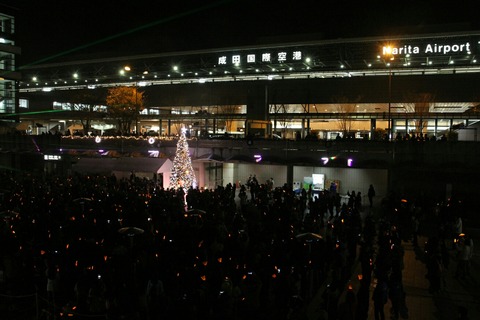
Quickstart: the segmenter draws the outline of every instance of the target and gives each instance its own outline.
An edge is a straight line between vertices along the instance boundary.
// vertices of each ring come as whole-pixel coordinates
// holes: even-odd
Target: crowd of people
[[[3,272],[2,292],[14,295],[36,292],[45,299],[44,310],[50,314],[89,318],[97,316],[109,319],[265,319],[306,319],[306,306],[317,292],[324,288],[321,308],[329,319],[349,319],[347,309],[359,319],[368,319],[369,291],[372,276],[377,280],[374,297],[376,319],[383,319],[384,295],[379,289],[387,286],[396,317],[407,311],[402,286],[403,251],[401,241],[410,239],[413,233],[413,221],[427,212],[425,203],[404,201],[398,197],[392,196],[382,203],[381,216],[360,215],[372,205],[364,206],[352,190],[349,202],[339,203],[337,191],[324,190],[315,194],[304,189],[296,194],[289,185],[277,186],[257,182],[252,191],[251,186],[230,184],[209,190],[191,189],[185,191],[161,188],[152,180],[135,177],[119,179],[113,176],[75,174],[69,177],[2,174],[2,191],[0,240],[2,244],[0,267]],[[355,260],[362,264],[362,286],[355,296],[349,291],[349,307],[339,306],[342,293],[346,289]],[[447,226],[452,216],[450,210],[442,211],[442,219]]]

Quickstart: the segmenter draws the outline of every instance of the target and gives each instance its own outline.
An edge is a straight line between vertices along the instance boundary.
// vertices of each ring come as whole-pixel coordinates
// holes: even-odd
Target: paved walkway
[[[480,249],[480,234],[473,234],[475,250],[474,256],[471,262],[471,275],[465,279],[455,279],[455,272],[457,264],[455,260],[455,251],[450,248],[450,265],[444,273],[446,285],[439,293],[429,293],[429,281],[425,276],[427,272],[424,260],[423,245],[427,239],[426,237],[419,237],[420,248],[414,248],[411,242],[402,242],[404,249],[404,260],[403,283],[406,294],[406,305],[408,309],[408,319],[419,320],[435,320],[480,319]],[[320,304],[322,292],[322,288],[312,300],[307,310],[308,320],[321,320]],[[360,266],[356,264],[349,283],[353,288],[356,294],[361,284],[357,277],[360,273]],[[372,296],[376,282],[373,277],[370,288],[368,320],[374,320],[374,314]],[[385,307],[386,319],[394,319],[390,315],[391,305],[390,300]],[[459,318],[459,311],[462,307],[468,310],[468,318]],[[344,301],[345,291],[340,299],[339,305]]]
[[[464,280],[459,280],[455,278],[456,261],[454,259],[454,252],[450,251],[451,261],[448,269],[444,272],[445,276],[446,285],[439,293],[429,293],[429,282],[425,277],[427,272],[425,264],[423,260],[423,253],[421,249],[415,249],[411,243],[403,243],[405,252],[404,261],[405,267],[403,271],[403,282],[406,295],[406,303],[409,313],[408,319],[421,320],[437,319],[446,320],[459,319],[458,307],[465,307],[468,311],[468,319],[480,319],[480,292],[478,288],[480,277],[478,273],[479,270],[478,263],[479,258],[478,253],[473,259],[471,276]],[[370,306],[368,319],[374,319],[373,312],[373,305],[371,302]],[[385,309],[387,316],[391,307],[390,301]],[[421,244],[425,242],[425,238],[420,237],[419,242]],[[370,289],[370,293],[373,293],[374,284]]]
[[[464,279],[458,279],[454,276],[457,265],[455,257],[455,250],[449,247],[450,263],[444,273],[445,285],[439,293],[429,293],[430,283],[426,277],[427,271],[423,247],[427,240],[427,236],[419,236],[418,241],[420,248],[414,248],[412,242],[402,242],[404,253],[403,285],[406,295],[406,305],[408,309],[408,316],[399,319],[432,320],[480,319],[480,230],[467,229],[464,231],[473,237],[474,245],[474,255],[471,262],[471,271],[469,276]],[[321,310],[322,296],[325,288],[321,288],[311,301],[307,309],[307,315],[309,320],[323,319]],[[349,284],[357,294],[360,287],[360,281],[358,277],[361,273],[360,264],[356,261]],[[375,320],[372,296],[377,280],[372,276],[372,280],[369,290],[368,320]],[[385,307],[385,313],[386,319],[393,319],[390,314],[391,304],[389,300]],[[468,318],[459,318],[459,308],[465,308],[468,312]],[[345,291],[340,298],[339,306],[345,301]]]
[[[411,242],[401,242],[404,249],[403,287],[406,293],[406,305],[408,309],[408,319],[415,320],[449,320],[466,319],[473,320],[480,319],[480,229],[464,228],[464,232],[472,236],[474,243],[474,256],[471,262],[471,275],[465,279],[455,279],[455,272],[457,264],[455,258],[455,251],[450,248],[450,265],[444,273],[446,286],[439,293],[429,293],[429,280],[425,276],[427,272],[424,257],[423,247],[428,237],[419,236],[418,241],[420,247],[415,249]],[[306,312],[308,320],[321,320],[321,304],[326,282],[313,297],[308,306]],[[361,273],[359,263],[355,262],[351,278],[349,282],[356,294],[360,286],[360,281],[357,276]],[[375,320],[371,297],[375,286],[375,279],[373,276],[370,288],[368,320]],[[378,215],[379,204],[375,203],[373,211],[368,210],[362,211],[362,219],[367,214]],[[468,318],[459,318],[459,311],[461,307],[468,309]],[[390,315],[391,305],[390,300],[385,307],[386,319],[393,319]],[[339,305],[344,301],[345,291],[340,298]],[[428,227],[435,229],[435,224]],[[464,226],[469,224],[464,222]]]

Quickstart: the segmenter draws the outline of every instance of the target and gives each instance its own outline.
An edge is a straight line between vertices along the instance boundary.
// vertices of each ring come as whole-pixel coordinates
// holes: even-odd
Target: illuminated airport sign
[[[218,57],[218,65],[238,65],[246,63],[246,64],[263,63],[283,63],[297,61],[302,61],[302,52],[297,50],[298,51],[287,51],[269,52],[257,53],[239,54],[223,55]]]
[[[465,42],[463,43],[442,44],[432,43],[427,43],[423,45],[419,46],[411,45],[407,44],[407,45],[397,47],[395,46],[383,46],[382,55],[386,56],[391,55],[395,56],[400,55],[417,55],[421,54],[430,55],[444,55],[464,53],[465,54],[471,54],[471,46],[469,42]]]
[[[61,155],[49,155],[45,154],[44,156],[44,160],[51,161],[58,161],[62,159]]]

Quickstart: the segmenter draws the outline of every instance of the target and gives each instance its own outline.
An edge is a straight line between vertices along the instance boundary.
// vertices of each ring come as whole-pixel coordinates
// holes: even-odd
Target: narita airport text
[[[470,42],[465,42],[467,43],[446,45],[436,44],[428,44],[424,47],[423,52],[419,46],[406,45],[402,47],[393,47],[383,46],[383,55],[401,55],[408,54],[413,55],[422,53],[427,54],[437,54],[460,53],[464,52],[466,53],[470,53]]]

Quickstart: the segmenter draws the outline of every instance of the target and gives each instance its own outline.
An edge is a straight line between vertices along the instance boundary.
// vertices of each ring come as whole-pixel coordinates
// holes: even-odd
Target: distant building
[[[18,114],[19,108],[17,96],[17,82],[21,80],[21,75],[16,69],[16,57],[21,53],[21,49],[15,45],[15,9],[0,5],[0,92],[0,115],[3,119],[3,125],[0,129],[0,134],[15,126],[15,123],[19,118],[15,115]]]

